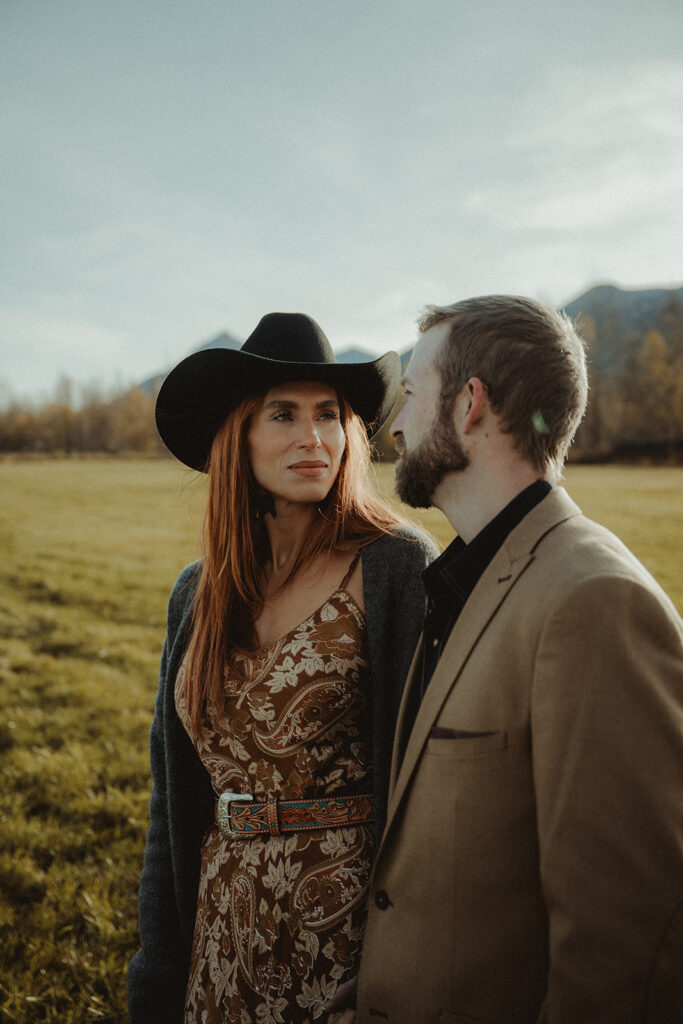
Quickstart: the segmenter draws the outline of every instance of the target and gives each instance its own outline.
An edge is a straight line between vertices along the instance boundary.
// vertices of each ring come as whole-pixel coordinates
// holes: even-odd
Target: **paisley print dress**
[[[215,826],[204,838],[192,961],[186,997],[185,1024],[303,1024],[325,1017],[323,1007],[340,983],[357,974],[369,876],[374,853],[373,825],[364,824],[275,836],[265,835],[247,839],[226,839]],[[226,713],[218,728],[203,727],[195,734],[185,714],[183,695],[184,667],[177,676],[175,694],[177,710],[210,776],[217,796],[226,791],[251,794],[258,800],[276,793],[282,800],[372,792],[371,729],[364,615],[345,588],[353,566],[338,589],[315,613],[272,645],[240,659],[237,673],[225,674]]]

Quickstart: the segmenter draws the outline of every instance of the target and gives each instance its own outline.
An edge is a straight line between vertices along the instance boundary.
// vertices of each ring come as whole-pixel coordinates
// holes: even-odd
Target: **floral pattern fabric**
[[[366,894],[374,852],[374,826],[368,824],[241,840],[225,839],[215,827],[204,838],[192,961],[185,1004],[185,1024],[307,1024],[324,1016],[323,1006],[341,982],[357,974],[366,908]],[[371,731],[364,615],[343,586],[311,616],[272,645],[240,659],[236,671],[225,675],[225,715],[216,729],[205,724],[196,733],[188,723],[183,697],[184,665],[177,675],[175,696],[178,713],[211,777],[216,796],[225,791],[253,794],[255,801],[276,793],[282,800],[372,792]]]

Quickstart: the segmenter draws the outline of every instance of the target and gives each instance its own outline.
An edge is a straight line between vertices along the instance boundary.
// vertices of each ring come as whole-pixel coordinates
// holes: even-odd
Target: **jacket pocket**
[[[460,760],[468,760],[497,752],[506,749],[508,745],[508,735],[506,731],[476,733],[453,730],[453,735],[445,735],[447,729],[428,737],[425,754]]]
[[[447,1010],[442,1010],[436,1019],[434,1024],[488,1024],[480,1018],[474,1018],[455,1013]]]
[[[462,730],[436,725],[430,730],[429,738],[446,739],[474,739],[486,736],[495,735],[495,731],[478,731]]]

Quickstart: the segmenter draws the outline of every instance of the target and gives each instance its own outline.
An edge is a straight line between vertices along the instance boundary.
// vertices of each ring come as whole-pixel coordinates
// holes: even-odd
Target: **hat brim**
[[[401,376],[400,357],[392,351],[371,362],[344,363],[279,361],[239,350],[207,349],[185,358],[169,373],[161,387],[156,404],[157,429],[168,450],[183,463],[196,470],[205,471],[214,438],[229,413],[249,395],[265,393],[276,384],[300,380],[320,381],[340,391],[363,421],[370,437],[379,430],[389,415],[396,399]]]

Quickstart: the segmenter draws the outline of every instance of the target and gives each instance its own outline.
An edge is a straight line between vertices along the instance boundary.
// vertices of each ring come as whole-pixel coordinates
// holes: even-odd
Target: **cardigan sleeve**
[[[138,899],[141,948],[133,957],[128,970],[128,1005],[131,1024],[174,1024],[182,1020],[188,965],[176,895],[168,812],[168,755],[166,738],[168,734],[167,712],[176,672],[182,652],[184,627],[191,604],[188,587],[192,577],[193,566],[183,571],[176,584],[169,600],[167,631],[161,658],[159,684],[150,736],[150,760],[153,784],[149,808],[149,823]]]
[[[422,628],[426,605],[426,597],[421,573],[440,552],[430,536],[416,529],[405,527],[366,546],[362,553],[363,583],[366,611],[368,644],[372,685],[372,699],[376,818],[377,839],[381,837],[385,822],[392,748],[396,722],[406,678]]]

